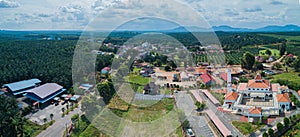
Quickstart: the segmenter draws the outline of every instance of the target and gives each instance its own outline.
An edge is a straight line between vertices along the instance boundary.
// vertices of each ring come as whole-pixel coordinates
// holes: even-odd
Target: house
[[[20,95],[26,92],[28,90],[36,87],[42,82],[38,79],[34,78],[34,79],[25,80],[21,81],[8,84],[4,84],[3,87],[4,88],[10,93],[15,96]]]
[[[55,83],[47,83],[45,84],[40,86],[29,90],[24,94],[24,96],[34,101],[37,101],[33,104],[43,104],[54,98],[59,95],[65,91],[67,90],[63,88],[63,87]]]
[[[110,67],[106,67],[101,70],[101,74],[108,74],[111,69]]]
[[[258,107],[251,107],[253,108],[249,108],[248,115],[248,122],[253,122],[253,118],[252,120],[251,117],[259,117],[260,122],[262,118],[262,108]]]
[[[270,56],[268,60],[268,62],[272,62],[275,61],[275,57],[274,56]]]
[[[158,86],[153,82],[152,82],[148,83],[148,84],[144,86],[144,94],[156,95],[159,94],[159,86]]]
[[[220,75],[221,79],[225,81],[226,83],[227,81],[227,73],[221,73]]]
[[[291,102],[289,98],[289,94],[287,93],[283,93],[285,94],[277,94],[277,100],[279,104],[280,108],[280,111],[289,111],[290,109],[290,102]]]
[[[209,85],[213,84],[213,80],[211,76],[208,74],[204,74],[200,76],[200,77],[202,81],[205,85]]]
[[[223,106],[226,108],[228,108],[228,109],[233,107],[234,104],[238,98],[239,94],[236,92],[232,92],[228,93],[225,97]]]
[[[293,59],[294,57],[294,55],[293,54],[289,54],[286,56]]]
[[[180,73],[181,81],[189,81],[190,79],[187,73],[187,72],[184,71]]]
[[[94,85],[88,84],[81,84],[79,87],[79,88],[84,90],[86,92],[90,90],[93,86]]]

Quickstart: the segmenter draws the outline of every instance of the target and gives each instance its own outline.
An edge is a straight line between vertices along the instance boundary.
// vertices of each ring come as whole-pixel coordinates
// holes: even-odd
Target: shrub
[[[263,137],[268,137],[268,135],[265,131],[263,134]]]
[[[285,127],[289,126],[290,122],[290,120],[289,119],[285,117],[284,120],[284,126],[287,126]]]
[[[271,128],[268,129],[268,133],[271,137],[274,133],[274,130]]]

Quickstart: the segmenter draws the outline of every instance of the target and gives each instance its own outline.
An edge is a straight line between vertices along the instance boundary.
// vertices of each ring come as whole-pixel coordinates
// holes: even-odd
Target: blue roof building
[[[40,84],[41,82],[40,80],[35,78],[35,79],[24,80],[22,81],[12,83],[8,84],[4,84],[3,87],[3,88],[7,88],[8,92],[12,93],[14,95],[18,95],[23,93],[30,89],[34,88]]]
[[[36,101],[40,103],[44,103],[54,98],[65,91],[67,90],[63,88],[63,87],[55,83],[47,83],[45,84],[40,86],[27,91],[24,95],[26,97],[32,100]]]

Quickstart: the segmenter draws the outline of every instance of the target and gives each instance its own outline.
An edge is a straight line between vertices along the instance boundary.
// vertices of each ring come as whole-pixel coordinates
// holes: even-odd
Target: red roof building
[[[237,100],[238,96],[238,93],[236,92],[231,92],[226,95],[225,100],[235,100],[233,101]]]
[[[270,84],[269,80],[266,80],[262,79],[261,75],[259,73],[255,78],[254,80],[249,80],[248,83],[247,87],[250,88],[270,88]]]
[[[262,113],[262,108],[258,108],[254,107],[255,108],[250,108],[249,110],[249,114],[257,114],[257,115]]]
[[[227,73],[223,73],[221,74],[220,75],[221,79],[224,79],[222,80],[227,81]]]
[[[290,102],[289,95],[288,93],[283,93],[285,94],[277,94],[277,98],[278,102]]]
[[[211,76],[207,74],[204,74],[200,76],[204,84],[210,84],[212,81],[212,77]]]

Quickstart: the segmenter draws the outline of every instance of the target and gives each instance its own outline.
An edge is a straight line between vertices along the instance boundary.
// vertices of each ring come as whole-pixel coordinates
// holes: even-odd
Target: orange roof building
[[[238,96],[238,93],[236,92],[231,92],[226,95],[225,100],[235,100],[233,101],[237,100]]]
[[[262,113],[262,108],[258,108],[254,107],[255,108],[250,108],[249,110],[249,114],[254,114],[258,115]]]
[[[270,88],[270,84],[269,80],[264,80],[261,76],[259,73],[255,78],[256,79],[250,80],[249,81],[247,85],[248,88],[258,88],[263,89],[261,88],[267,89],[265,88]]]
[[[283,93],[285,94],[277,94],[277,98],[278,102],[290,102],[289,95],[288,93]]]
[[[224,100],[223,109],[227,109],[232,110],[236,113],[241,115],[248,116],[248,122],[253,121],[249,117],[258,117],[267,116],[273,115],[274,116],[278,116],[282,112],[289,111],[291,102],[289,98],[288,87],[284,86],[280,86],[277,82],[276,84],[271,84],[269,80],[266,80],[258,73],[254,79],[248,81],[248,83],[240,83],[237,87],[237,92],[230,92],[228,91],[226,95]],[[300,96],[300,89],[298,92]]]

